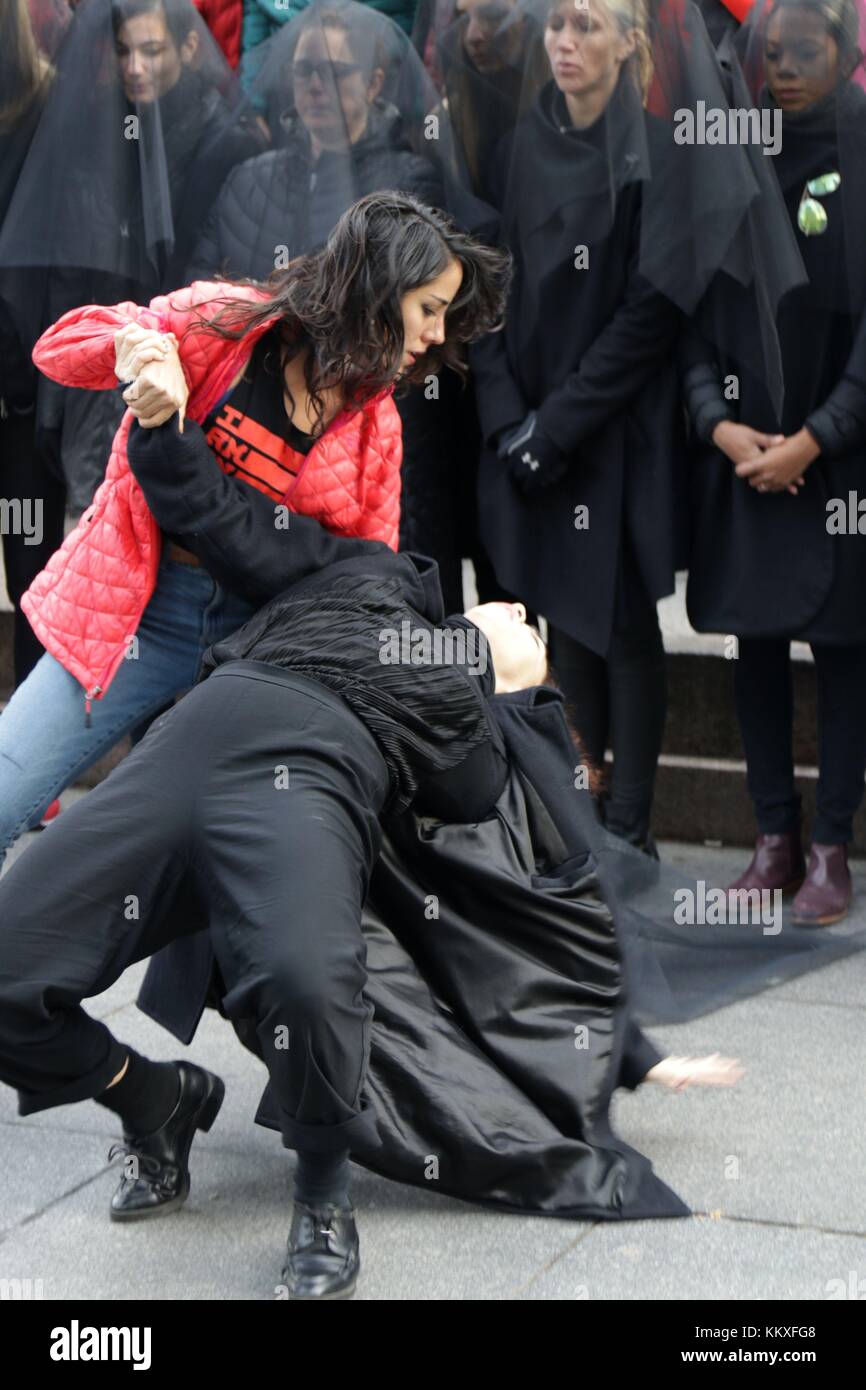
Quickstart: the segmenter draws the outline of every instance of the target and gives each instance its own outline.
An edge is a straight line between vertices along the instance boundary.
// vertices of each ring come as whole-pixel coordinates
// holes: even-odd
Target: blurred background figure
[[[696,436],[692,469],[692,542],[688,596],[689,618],[698,630],[737,634],[739,641],[734,671],[736,703],[759,834],[755,856],[734,886],[798,892],[792,905],[795,921],[826,926],[846,915],[852,888],[846,860],[853,818],[862,801],[866,766],[866,540],[848,514],[849,493],[866,479],[866,97],[863,82],[864,7],[853,0],[766,0],[753,11],[737,40],[749,86],[743,98],[782,119],[781,149],[767,164],[778,182],[790,228],[809,279],[784,296],[777,316],[783,393],[771,396],[763,378],[693,330],[688,341],[685,383]],[[811,643],[817,681],[819,781],[809,863],[804,861],[792,749],[793,712],[790,643],[793,637]],[[726,345],[754,338],[755,300],[723,278],[708,297],[715,316],[730,325]],[[764,247],[775,262],[784,242],[779,233]],[[834,523],[831,514],[835,498],[846,519]],[[739,386],[735,396],[723,388],[734,374]],[[714,321],[703,306],[701,326]]]
[[[406,90],[414,80],[414,110],[423,111],[426,84],[423,69],[408,44],[388,22],[366,12],[360,4],[338,2],[314,5],[272,40],[255,88],[268,108],[274,148],[236,166],[226,180],[210,212],[185,272],[188,281],[220,274],[264,280],[290,258],[321,248],[345,209],[366,193],[391,188],[413,193],[429,205],[442,206],[446,193],[432,144],[417,154],[412,143],[410,125],[384,91]]]
[[[500,140],[510,131],[549,74],[541,30],[536,16],[510,0],[441,0],[437,5],[420,5],[413,38],[442,94],[454,133],[475,192],[484,193],[492,156]]]
[[[441,95],[441,108],[450,125],[463,177],[470,192],[492,203],[496,201],[490,182],[496,153],[549,77],[550,70],[543,44],[543,26],[537,14],[510,0],[434,0],[423,2],[418,7],[413,39]],[[477,505],[478,473],[482,445],[474,376],[464,394],[460,426],[463,466],[455,505],[462,519],[462,551],[472,559],[480,601],[512,601],[517,597],[500,582],[480,537]],[[495,240],[501,234],[496,220],[490,235]]]
[[[7,591],[15,610],[13,653],[15,683],[23,682],[43,651],[19,605],[19,599],[63,537],[65,490],[61,479],[51,472],[36,445],[36,396],[37,374],[9,303],[15,281],[26,275],[31,293],[36,291],[39,281],[30,271],[0,271],[0,493],[9,500],[32,505],[31,520],[40,522],[38,531],[29,535],[12,527],[4,528],[2,540]],[[38,42],[31,23],[26,0],[5,0],[0,9],[0,230],[4,226],[23,163],[46,104],[54,72],[46,55],[61,38],[63,23],[62,7],[71,19],[68,7],[40,6],[44,21]]]
[[[308,8],[310,0],[242,0],[243,11],[242,26],[242,54],[241,73],[245,88],[251,91],[265,54],[264,46],[286,24],[294,20]],[[408,35],[412,30],[417,0],[366,0],[367,7],[382,14],[393,21]]]
[[[52,58],[55,53],[72,17],[74,7],[66,0],[27,0],[27,4],[33,35],[38,47],[45,56]]]
[[[326,1],[309,6],[270,41],[250,96],[255,106],[267,112],[274,148],[233,168],[219,194],[187,268],[186,280],[213,278],[216,274],[265,280],[295,257],[320,250],[344,211],[362,195],[390,189],[415,195],[427,205],[454,210],[452,192],[460,190],[454,145],[445,113],[434,114],[439,98],[410,42],[396,25],[364,5]],[[403,477],[401,507],[401,547],[431,555],[438,560],[449,612],[462,606],[460,495],[463,477],[474,463],[464,444],[472,435],[472,410],[454,373],[446,372],[396,397],[403,424]]]
[[[751,7],[752,0],[695,0],[702,15],[712,42],[717,48],[727,34],[736,32]]]
[[[77,8],[56,58],[56,74],[21,171],[0,238],[0,269],[29,267],[43,271],[41,278],[14,277],[14,312],[24,341],[31,346],[43,329],[69,309],[85,303],[146,302],[155,294],[180,286],[199,228],[230,167],[262,146],[256,126],[235,119],[236,96],[229,67],[194,7],[186,0],[84,0]],[[78,514],[88,505],[105,471],[110,443],[124,408],[117,392],[72,392],[41,380],[36,422],[40,443],[69,488],[69,510]]]

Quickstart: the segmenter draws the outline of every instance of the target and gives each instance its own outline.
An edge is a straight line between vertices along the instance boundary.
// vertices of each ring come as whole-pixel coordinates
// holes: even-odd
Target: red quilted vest
[[[162,536],[127,461],[126,443],[133,416],[127,411],[115,437],[105,477],[89,509],[24,595],[20,604],[41,644],[83,685],[88,698],[101,698],[109,687],[155,587]],[[196,316],[211,317],[230,299],[256,300],[264,295],[251,287],[196,282],[190,287],[154,299],[148,307],[125,303],[114,306],[88,306],[68,312],[40,338],[33,352],[34,363],[48,376],[66,386],[104,389],[116,387],[114,333],[130,322],[176,335],[189,388],[188,417],[202,423],[243,367],[257,338],[271,326],[268,322],[236,343],[195,329]],[[401,447],[401,422],[389,390],[358,411],[341,413],[308,453],[301,470],[282,500],[292,510],[315,518],[334,533],[382,541],[398,548]]]

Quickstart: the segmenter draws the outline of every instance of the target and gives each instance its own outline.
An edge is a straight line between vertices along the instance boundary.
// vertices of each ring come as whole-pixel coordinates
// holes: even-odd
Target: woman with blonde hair
[[[643,230],[648,200],[673,191],[670,128],[644,109],[654,76],[647,8],[642,0],[560,0],[540,14],[550,76],[511,139],[500,149],[493,175],[504,240],[515,256],[516,271],[505,331],[478,345],[475,362],[480,416],[486,445],[478,481],[481,535],[501,584],[550,620],[552,661],[593,761],[603,764],[606,747],[613,747],[614,767],[606,814],[610,830],[650,850],[650,813],[656,764],[665,722],[665,665],[655,601],[673,590],[677,555],[676,511],[680,418],[671,357],[678,330],[677,308],[648,277],[664,284],[665,248]],[[680,62],[668,62],[655,80],[666,84],[669,113],[687,102],[690,68],[680,41]],[[713,72],[706,37],[696,25],[692,38],[699,71]],[[674,198],[662,231],[669,243],[676,214]],[[681,259],[682,277],[692,274],[689,260]]]

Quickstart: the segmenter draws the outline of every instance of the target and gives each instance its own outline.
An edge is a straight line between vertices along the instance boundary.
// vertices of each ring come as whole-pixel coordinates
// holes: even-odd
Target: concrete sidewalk
[[[698,1214],[687,1220],[609,1224],[499,1215],[354,1170],[353,1194],[362,1238],[363,1271],[356,1298],[371,1300],[485,1299],[811,1299],[866,1297],[866,1091],[866,952],[682,1027],[653,1033],[670,1052],[720,1051],[741,1057],[748,1073],[733,1092],[694,1091],[677,1097],[649,1086],[616,1099],[615,1124],[622,1137],[653,1160],[656,1170]],[[271,1299],[278,1283],[288,1222],[291,1164],[276,1135],[251,1123],[266,1073],[238,1043],[229,1025],[209,1011],[188,1051],[138,1012],[134,1004],[142,966],[88,1006],[125,1041],[157,1059],[186,1055],[224,1076],[227,1098],[212,1134],[197,1136],[192,1159],[193,1194],[182,1212],[128,1229],[110,1225],[106,1210],[119,1173],[106,1164],[107,1149],[120,1132],[115,1117],[93,1105],[72,1106],[20,1120],[13,1092],[0,1087],[0,1162],[5,1179],[0,1207],[0,1279],[41,1279],[46,1299]],[[743,852],[668,844],[662,853],[715,882],[724,882],[743,861]],[[866,922],[866,865],[855,866],[860,920]]]

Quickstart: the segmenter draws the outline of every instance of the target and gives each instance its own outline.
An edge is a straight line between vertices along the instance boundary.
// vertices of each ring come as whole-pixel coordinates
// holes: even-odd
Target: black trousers
[[[26,536],[9,532],[3,535],[3,554],[8,595],[15,609],[14,630],[14,669],[16,686],[21,684],[41,657],[44,650],[19,606],[21,597],[63,541],[66,498],[66,486],[52,473],[37,449],[35,442],[35,412],[21,416],[11,412],[0,416],[0,493],[6,500],[19,499],[39,504],[41,511],[41,534],[38,543],[31,544]]]
[[[799,828],[801,801],[795,787],[793,753],[793,698],[790,644],[787,640],[740,638],[734,676],[736,705],[747,763],[749,791],[755,806],[758,828],[761,834],[782,834]],[[866,768],[866,645],[826,646],[812,644],[817,686],[819,776],[816,793],[816,814],[811,836],[819,844],[847,844],[853,839],[853,818],[863,799]]]
[[[623,593],[621,580],[614,626],[607,655],[602,657],[553,626],[548,637],[552,669],[569,705],[571,718],[591,761],[602,769],[606,748],[612,748],[613,762],[608,794],[603,804],[604,818],[609,831],[641,847],[647,845],[656,772],[664,734],[667,698],[665,653],[655,605],[636,579],[629,582],[627,596]]]
[[[323,1152],[347,1148],[360,1133],[376,1133],[371,1110],[361,1098],[369,1054],[372,1007],[364,998],[366,956],[360,918],[369,878],[380,848],[379,814],[390,790],[387,766],[373,737],[339,697],[313,681],[255,662],[231,662],[219,669],[152,725],[145,738],[105,782],[69,810],[0,879],[0,1079],[18,1090],[21,1115],[100,1094],[122,1067],[126,1050],[107,1027],[81,1009],[80,1001],[104,990],[130,965],[206,922],[226,992],[222,1002],[227,1017],[254,1025],[279,1107],[284,1145]]]

